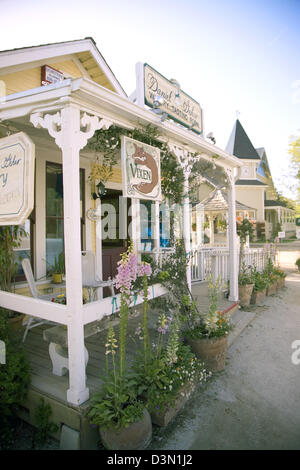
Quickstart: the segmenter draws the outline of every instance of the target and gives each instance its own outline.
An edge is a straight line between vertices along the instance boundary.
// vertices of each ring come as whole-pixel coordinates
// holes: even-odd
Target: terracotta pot
[[[248,306],[250,303],[251,297],[253,290],[254,284],[248,284],[246,285],[239,285],[239,302],[242,307]]]
[[[225,366],[227,347],[227,335],[225,335],[220,337],[210,338],[195,339],[187,338],[187,343],[190,345],[191,349],[196,356],[203,361],[208,371],[215,372],[223,370]]]
[[[285,287],[285,279],[286,278],[282,277],[278,279],[277,282],[277,289],[279,289]]]
[[[152,438],[152,425],[150,415],[145,407],[142,419],[140,421],[132,423],[127,427],[120,430],[112,429],[104,430],[99,427],[100,436],[104,447],[109,450],[145,450],[149,445]]]
[[[253,304],[258,304],[262,303],[265,298],[266,294],[266,289],[262,290],[264,291],[255,291],[253,290],[251,297],[250,303]]]
[[[56,284],[60,284],[62,283],[62,279],[63,275],[58,273],[53,273],[52,276],[52,282]]]
[[[270,285],[267,289],[267,296],[269,296],[275,294],[277,291],[277,281],[274,281],[276,282],[272,282],[274,283]]]

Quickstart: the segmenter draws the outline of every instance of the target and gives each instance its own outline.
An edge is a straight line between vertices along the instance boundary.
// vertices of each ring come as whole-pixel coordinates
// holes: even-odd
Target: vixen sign
[[[157,148],[132,139],[124,136],[122,138],[122,169],[123,191],[123,196],[126,197],[143,199],[160,200],[161,198],[160,165],[160,152]]]
[[[34,174],[35,152],[35,145],[25,133],[22,132],[0,139],[0,225],[22,225],[30,214],[34,206]]]

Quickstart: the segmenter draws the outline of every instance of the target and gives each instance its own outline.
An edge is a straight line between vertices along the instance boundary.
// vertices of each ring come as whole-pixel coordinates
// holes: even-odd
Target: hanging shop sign
[[[46,85],[55,83],[60,82],[64,80],[64,74],[61,72],[47,65],[45,65],[41,67],[41,83],[42,85]]]
[[[24,133],[20,132],[0,139],[0,225],[22,225],[28,217],[32,211],[34,206],[34,174],[35,152],[35,146],[31,139]]]
[[[123,192],[124,197],[155,200],[161,200],[161,187],[160,164],[160,150],[157,148],[124,136],[121,139],[122,170]]]
[[[167,113],[170,118],[188,128],[199,134],[203,133],[202,116],[202,110],[198,102],[197,102],[181,90],[179,85],[175,80],[171,81],[167,79],[147,64],[144,64],[144,82],[145,104],[155,109],[155,103],[157,96],[161,97],[163,100],[163,104],[158,108]]]

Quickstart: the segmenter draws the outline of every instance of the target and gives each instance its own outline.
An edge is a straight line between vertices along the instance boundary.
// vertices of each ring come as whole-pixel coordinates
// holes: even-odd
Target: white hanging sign
[[[0,139],[0,225],[22,225],[28,217],[32,211],[34,206],[34,175],[35,153],[35,146],[31,139],[24,133],[20,132]]]
[[[132,198],[156,200],[161,200],[161,186],[160,163],[160,150],[157,148],[127,137],[123,136],[121,138],[122,172],[123,196]]]

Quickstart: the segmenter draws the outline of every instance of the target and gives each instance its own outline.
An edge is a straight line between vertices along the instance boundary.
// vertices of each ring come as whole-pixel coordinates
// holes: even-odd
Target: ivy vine
[[[146,126],[141,126],[130,130],[114,125],[106,130],[101,129],[96,131],[94,135],[89,142],[87,148],[96,153],[95,161],[89,178],[91,183],[100,180],[104,185],[112,176],[113,172],[113,168],[118,162],[121,145],[121,136],[124,135],[146,144],[154,146],[160,149],[161,161],[161,186],[164,197],[169,200],[170,204],[181,204],[185,195],[184,192],[184,171],[176,157],[170,150],[166,142],[161,142],[158,128],[150,124]],[[192,165],[189,181],[190,188],[189,195],[192,199],[195,199],[195,190],[198,186],[198,177],[204,175],[213,180],[218,180],[218,184],[225,186],[227,182],[226,177],[222,169],[217,167],[214,163],[204,160],[197,160],[198,153],[189,153],[190,161],[186,163]],[[218,154],[212,158],[219,159]]]

